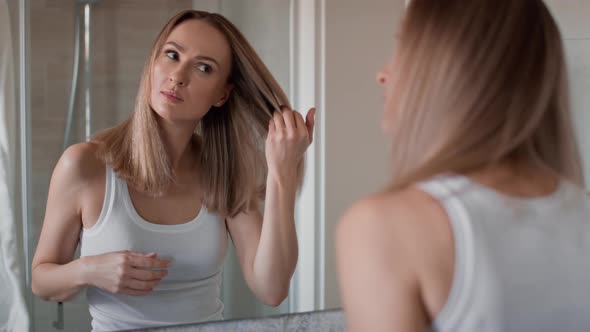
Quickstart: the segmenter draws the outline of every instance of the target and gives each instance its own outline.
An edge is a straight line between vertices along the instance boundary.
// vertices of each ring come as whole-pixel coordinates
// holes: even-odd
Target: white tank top
[[[203,206],[197,217],[186,223],[175,225],[163,225],[151,223],[139,216],[131,201],[126,181],[118,177],[111,168],[107,166],[105,197],[102,210],[97,223],[89,229],[83,229],[81,237],[81,256],[88,256],[123,250],[127,250],[145,253],[156,252],[159,258],[171,260],[172,264],[168,269],[168,274],[151,294],[143,296],[131,296],[111,293],[95,287],[89,286],[86,291],[93,331],[115,331],[169,325],[183,324],[222,319],[223,305],[220,298],[220,289],[222,268],[227,246],[227,234],[224,219],[211,213]]]
[[[431,195],[443,205],[449,217],[454,237],[455,257],[454,275],[448,300],[433,324],[433,331],[519,332],[590,331],[590,197],[580,188],[567,180],[562,180],[557,191],[547,196],[527,199],[508,196],[474,182],[463,176],[437,177],[420,184],[420,188]]]

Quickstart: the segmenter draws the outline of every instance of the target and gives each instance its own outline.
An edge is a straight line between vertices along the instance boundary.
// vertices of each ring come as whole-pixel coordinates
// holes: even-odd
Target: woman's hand
[[[313,141],[313,132],[315,120],[315,108],[311,108],[307,114],[305,121],[299,112],[291,110],[287,108],[282,108],[282,110],[274,113],[269,125],[269,132],[266,141],[266,157],[268,165],[269,175],[281,180],[290,179],[295,179],[298,165],[302,160],[306,150]]]
[[[155,253],[145,254],[127,251],[120,251],[100,255],[83,257],[84,263],[84,275],[85,283],[113,293],[137,296],[146,295],[153,291],[154,287],[160,283],[163,277],[168,274],[167,267],[170,266],[170,262],[166,260],[158,259]]]

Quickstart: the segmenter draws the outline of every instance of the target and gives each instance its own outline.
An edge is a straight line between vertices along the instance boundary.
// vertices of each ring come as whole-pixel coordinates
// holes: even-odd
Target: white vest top
[[[227,247],[227,233],[224,219],[211,213],[203,206],[198,216],[186,223],[175,225],[163,225],[151,223],[143,219],[134,208],[130,198],[126,181],[118,177],[111,168],[107,166],[105,197],[103,207],[97,223],[91,228],[82,230],[81,243],[81,256],[90,256],[117,251],[126,250],[144,253],[156,252],[159,258],[171,260],[172,264],[168,269],[169,273],[149,296],[131,296],[111,293],[95,287],[87,287],[86,293],[92,320],[93,331],[113,331],[144,328],[158,326],[183,324],[222,319],[223,305],[220,298],[221,274]]]
[[[461,176],[437,177],[421,184],[420,188],[434,197],[443,205],[450,219],[455,245],[455,272],[448,301],[433,324],[433,330],[441,332],[521,332],[590,331],[590,197],[579,187],[563,179],[557,191],[547,196],[535,198],[519,198],[505,195]]]

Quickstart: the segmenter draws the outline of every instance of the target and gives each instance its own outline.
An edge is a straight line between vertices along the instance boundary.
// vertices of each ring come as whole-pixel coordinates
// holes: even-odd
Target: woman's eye
[[[210,65],[204,64],[199,64],[197,67],[198,70],[204,73],[208,73],[212,71],[212,67]]]
[[[178,56],[177,52],[173,51],[166,51],[164,52],[167,57],[174,60],[178,60]]]

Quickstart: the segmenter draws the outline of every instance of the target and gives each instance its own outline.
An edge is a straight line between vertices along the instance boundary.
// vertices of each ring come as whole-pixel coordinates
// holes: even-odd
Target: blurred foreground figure
[[[390,61],[377,77],[385,92],[383,127],[393,142],[393,179],[385,190],[356,202],[343,216],[337,230],[337,253],[342,297],[349,331],[464,331],[497,332],[588,331],[590,327],[590,263],[590,199],[584,192],[580,158],[571,123],[563,49],[559,31],[546,6],[539,0],[413,0],[401,25],[399,44]]]

